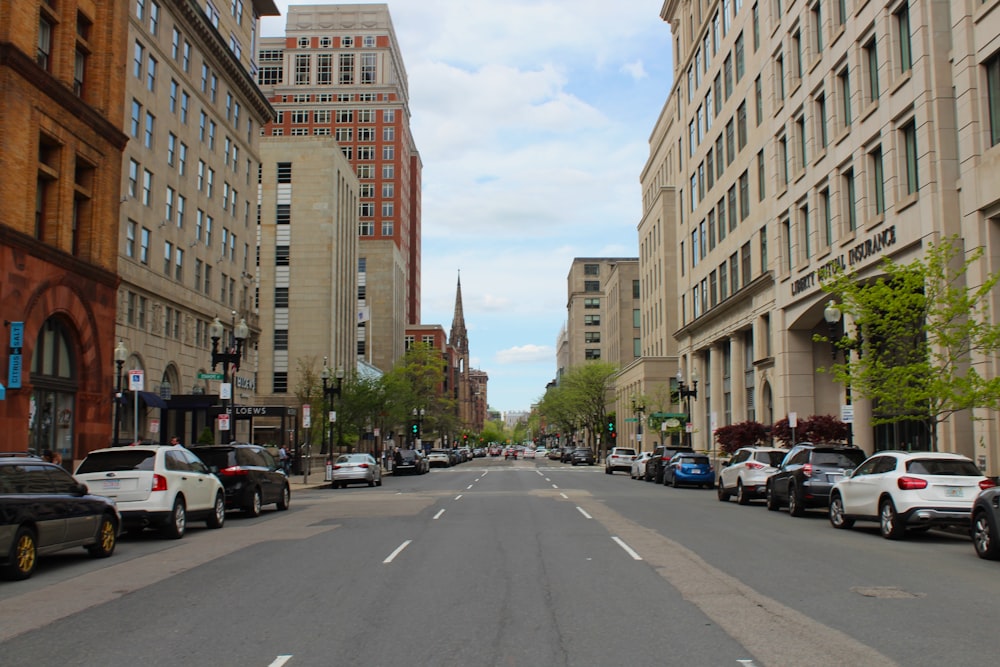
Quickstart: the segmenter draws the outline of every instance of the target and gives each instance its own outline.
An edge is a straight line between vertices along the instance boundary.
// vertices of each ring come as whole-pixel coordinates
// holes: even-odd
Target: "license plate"
[[[945,496],[951,498],[959,498],[964,497],[964,489],[960,487],[945,487]]]
[[[104,490],[115,490],[120,488],[120,480],[114,479],[107,480],[103,480],[103,486]]]
[[[694,468],[689,472],[692,474],[703,474],[703,470],[699,468]]]

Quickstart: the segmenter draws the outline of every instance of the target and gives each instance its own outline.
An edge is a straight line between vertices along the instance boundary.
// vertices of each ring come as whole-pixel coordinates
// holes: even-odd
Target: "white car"
[[[634,458],[630,467],[630,477],[634,480],[643,480],[645,475],[646,462],[652,455],[651,450],[642,452]]]
[[[221,528],[225,520],[225,495],[222,483],[196,455],[182,446],[141,445],[94,450],[88,454],[76,469],[75,477],[88,486],[92,493],[108,497],[116,501],[125,530],[134,531],[156,526],[167,537],[178,539],[184,536],[188,519],[204,519],[209,528]]]
[[[789,450],[771,447],[745,447],[737,450],[728,462],[722,467],[718,477],[717,488],[719,501],[726,502],[735,494],[739,505],[747,505],[753,498],[764,499],[767,478],[775,473]]]
[[[427,460],[430,467],[434,467],[438,466],[445,467],[449,467],[452,465],[450,453],[446,450],[442,449],[431,449],[427,457]]]
[[[369,487],[382,486],[381,468],[372,455],[365,453],[341,454],[332,465],[332,488],[342,488],[351,483],[366,483]]]
[[[525,448],[523,451],[523,459],[535,459],[536,450],[529,448]]]
[[[635,449],[622,447],[614,447],[605,459],[605,473],[610,475],[617,470],[631,471],[632,463],[636,455]]]
[[[935,526],[953,525],[969,528],[972,505],[981,491],[994,486],[994,482],[984,476],[972,460],[959,454],[934,452],[880,451],[868,458],[833,486],[830,497],[829,520],[834,528],[845,529],[852,527],[856,520],[879,521],[881,535],[889,540],[903,538],[907,528],[925,530]]]

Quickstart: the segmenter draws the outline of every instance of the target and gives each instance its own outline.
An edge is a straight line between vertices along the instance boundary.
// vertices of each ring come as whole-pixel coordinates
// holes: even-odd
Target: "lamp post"
[[[129,353],[122,340],[119,341],[114,350],[114,358],[116,366],[116,389],[114,413],[114,427],[113,446],[118,446],[120,434],[120,420],[121,404],[123,393],[123,367],[124,363],[127,359]]]
[[[321,375],[323,386],[324,401],[327,412],[327,421],[324,427],[324,435],[323,446],[325,451],[327,440],[327,428],[330,428],[330,435],[329,439],[330,447],[329,451],[332,459],[333,449],[334,444],[333,439],[332,424],[336,422],[335,399],[341,395],[342,387],[342,383],[345,376],[345,369],[339,365],[333,373],[336,384],[332,386],[327,385],[331,376],[331,372],[327,364],[328,359],[324,356],[324,365]]]
[[[230,372],[230,364],[234,375],[238,371],[242,357],[244,343],[248,336],[249,328],[242,317],[237,325],[236,320],[237,312],[232,310],[232,326],[230,339],[223,351],[219,351],[219,342],[223,337],[225,329],[217,316],[209,327],[209,334],[212,341],[212,367],[213,371],[220,362],[223,366],[223,379],[220,389],[220,394],[227,417],[228,426],[232,424],[231,413],[231,406],[233,402]]]
[[[643,415],[645,410],[645,406],[643,402],[633,397],[631,400],[631,405],[633,413],[636,417],[637,421],[637,433],[636,438],[639,452],[642,450],[643,420]]]
[[[687,446],[692,448],[692,432],[693,430],[691,408],[691,398],[697,399],[697,392],[698,376],[696,370],[692,369],[691,376],[691,385],[686,384],[683,378],[682,372],[679,367],[676,376],[678,386],[679,398],[686,401],[685,415],[686,413],[686,424]]]
[[[842,312],[836,305],[835,301],[830,299],[824,310],[824,319],[828,325],[833,359],[836,360],[838,347],[844,348],[844,361],[848,369],[848,379],[850,375],[850,351],[854,346],[858,346],[860,341],[847,341],[846,331],[837,339],[838,326],[842,319]],[[846,410],[842,410],[842,417],[848,425],[848,445],[853,445],[853,411],[850,380],[845,385],[845,404]]]

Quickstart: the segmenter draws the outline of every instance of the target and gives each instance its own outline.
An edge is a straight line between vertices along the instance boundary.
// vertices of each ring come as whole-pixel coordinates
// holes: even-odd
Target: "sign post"
[[[139,441],[138,428],[138,404],[139,392],[144,389],[144,371],[140,370],[129,370],[129,388],[133,393],[134,398],[133,441],[137,445]]]

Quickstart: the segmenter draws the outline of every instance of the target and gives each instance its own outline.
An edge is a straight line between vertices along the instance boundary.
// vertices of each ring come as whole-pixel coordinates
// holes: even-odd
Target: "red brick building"
[[[0,429],[5,435],[5,449],[58,450],[67,466],[86,451],[109,444],[112,426],[118,235],[118,215],[122,153],[127,139],[122,132],[128,3],[105,0],[45,2],[41,0],[0,0],[0,202],[0,319],[0,382],[6,387],[0,405]]]

